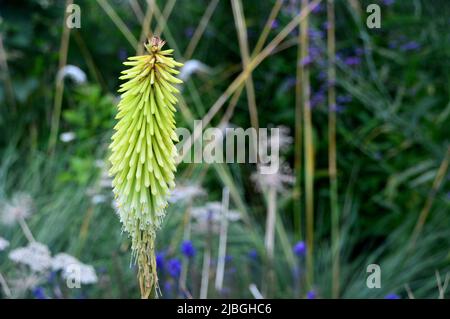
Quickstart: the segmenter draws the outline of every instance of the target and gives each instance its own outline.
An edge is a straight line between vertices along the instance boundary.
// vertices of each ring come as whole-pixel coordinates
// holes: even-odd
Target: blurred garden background
[[[244,0],[76,0],[80,10],[80,28],[68,28],[65,17],[70,0],[1,0],[0,9],[0,298],[139,298],[135,267],[131,262],[130,243],[116,215],[108,169],[108,148],[115,118],[123,60],[142,51],[142,43],[150,34],[160,35],[174,51],[174,57],[185,64],[180,75],[183,80],[176,118],[178,126],[192,128],[194,119],[216,127],[282,127],[283,170],[270,177],[258,175],[256,164],[180,164],[163,228],[158,232],[157,252],[159,280],[163,298],[443,298],[450,278],[450,52],[450,1],[348,0],[325,1],[277,0],[268,1]],[[68,288],[66,263],[78,263],[82,269],[81,288]],[[368,264],[380,265],[381,288],[369,289],[366,284]],[[381,28],[367,27],[367,5],[377,4],[381,10]]]

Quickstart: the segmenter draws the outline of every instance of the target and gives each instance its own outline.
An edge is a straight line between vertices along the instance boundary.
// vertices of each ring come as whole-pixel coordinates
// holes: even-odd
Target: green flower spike
[[[178,141],[174,116],[177,99],[173,93],[180,93],[173,85],[183,82],[172,75],[180,73],[174,68],[183,66],[171,57],[173,50],[161,50],[165,42],[154,36],[145,46],[148,55],[130,57],[124,64],[131,67],[122,72],[121,80],[128,80],[120,87],[121,100],[118,106],[117,122],[110,147],[112,153],[110,159],[111,165],[110,174],[114,176],[113,189],[118,205],[118,213],[124,229],[132,239],[132,254],[139,267],[138,277],[142,298],[158,297],[158,284],[155,253],[155,237],[164,217],[168,194],[174,186],[175,159],[177,152],[174,143]]]

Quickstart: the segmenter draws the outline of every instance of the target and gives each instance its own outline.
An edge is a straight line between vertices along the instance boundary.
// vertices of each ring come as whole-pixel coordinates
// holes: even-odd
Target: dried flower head
[[[3,224],[8,225],[12,225],[17,221],[21,219],[26,219],[32,214],[33,210],[33,202],[31,196],[25,193],[18,192],[14,194],[11,199],[12,200],[7,201],[1,205],[0,210],[0,220]]]
[[[252,179],[257,185],[261,190],[263,190],[269,187],[274,187],[277,191],[282,192],[288,186],[293,185],[295,181],[295,177],[293,176],[291,168],[285,163],[281,163],[278,171],[272,174],[262,174],[259,168],[257,172],[253,173],[251,177]]]
[[[119,207],[118,212],[124,229],[131,237],[133,254],[138,261],[141,296],[147,298],[151,294],[156,295],[157,279],[154,242],[156,230],[160,227],[167,204],[167,198],[174,185],[175,159],[177,152],[174,142],[178,140],[175,130],[174,112],[177,99],[174,94],[180,92],[172,85],[183,82],[172,75],[180,73],[174,68],[183,66],[171,57],[173,50],[161,50],[166,42],[157,37],[153,37],[145,45],[148,55],[130,57],[124,64],[131,67],[122,72],[121,80],[128,80],[120,87],[121,99],[118,105],[117,123],[110,147],[112,154],[110,158],[111,165],[110,174],[114,176],[113,189]]]
[[[46,271],[51,268],[52,262],[52,258],[49,250],[47,246],[41,243],[37,242],[31,242],[25,247],[16,248],[9,253],[9,258],[14,262],[22,264],[29,266],[32,271],[37,272],[42,272]]]

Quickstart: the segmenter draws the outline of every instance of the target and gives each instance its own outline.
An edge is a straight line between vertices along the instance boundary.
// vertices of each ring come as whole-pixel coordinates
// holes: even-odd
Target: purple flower
[[[313,290],[309,291],[308,290],[306,297],[308,299],[316,299],[317,296],[315,291]]]
[[[339,104],[343,104],[350,103],[352,101],[352,97],[348,95],[341,95],[337,96],[337,99],[336,99]]]
[[[401,299],[400,296],[394,293],[390,293],[383,298],[385,299]]]
[[[299,241],[294,245],[293,250],[294,254],[295,254],[299,257],[301,257],[305,255],[306,251],[306,245],[304,241]]]
[[[179,277],[181,270],[182,267],[181,262],[178,258],[172,258],[174,259],[170,259],[167,264],[167,268],[170,275],[175,278]]]
[[[254,249],[250,250],[248,253],[248,257],[253,260],[257,260],[258,256],[258,254],[256,250]]]
[[[272,19],[271,25],[271,29],[275,29],[279,27],[279,23],[275,18],[273,21]]]
[[[342,112],[345,108],[345,106],[343,105],[338,104],[334,104],[330,106],[331,111],[334,112],[338,113]]]
[[[118,57],[120,61],[123,61],[127,59],[128,55],[127,50],[123,48],[120,48],[118,51]]]
[[[344,63],[349,66],[353,66],[358,65],[362,62],[361,61],[360,57],[356,56],[345,57]]]
[[[309,29],[308,30],[308,34],[310,38],[314,40],[315,39],[322,39],[324,35],[322,31],[318,30],[316,30],[311,28]]]
[[[324,9],[324,7],[322,3],[319,3],[318,5],[313,8],[311,12],[315,14],[318,13],[322,12]]]
[[[358,47],[355,50],[355,55],[358,56],[363,56],[365,54],[366,50],[364,48]]]
[[[38,286],[32,290],[32,293],[35,299],[47,299],[47,296],[46,296],[43,288]]]
[[[181,251],[183,254],[184,255],[189,258],[194,257],[196,253],[196,250],[191,241],[187,240],[186,240],[182,242],[181,247]]]
[[[400,50],[405,51],[414,51],[419,49],[420,48],[420,44],[415,41],[410,41],[400,46]]]
[[[157,252],[156,255],[156,259],[157,269],[159,270],[163,270],[165,265],[165,253],[163,252]]]
[[[383,4],[387,6],[389,6],[395,3],[395,0],[383,0]]]
[[[325,95],[323,91],[321,90],[316,93],[312,95],[311,102],[311,108],[314,108],[321,104],[325,101]]]
[[[195,31],[196,30],[192,27],[188,27],[184,30],[184,35],[185,33],[186,37],[191,38],[193,35]]]
[[[302,59],[301,62],[300,62],[302,66],[306,66],[312,63],[313,61],[312,57],[309,55],[308,55]]]

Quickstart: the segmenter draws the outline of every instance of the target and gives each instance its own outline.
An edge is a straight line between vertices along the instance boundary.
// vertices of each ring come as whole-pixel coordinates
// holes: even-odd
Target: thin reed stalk
[[[201,19],[199,24],[194,32],[194,33],[190,41],[184,54],[184,56],[185,60],[189,60],[192,56],[210,20],[216,8],[219,1],[220,0],[212,0],[208,5]]]
[[[314,243],[314,155],[313,129],[310,98],[310,83],[309,66],[305,62],[309,54],[309,39],[308,32],[309,24],[308,13],[301,23],[301,82],[302,88],[301,92],[303,108],[304,146],[305,150],[304,155],[305,166],[304,167],[305,189],[306,228],[307,255],[306,260],[307,283],[310,289],[314,281],[314,263],[313,259]],[[305,11],[308,6],[309,0],[302,0],[301,9]]]
[[[302,194],[302,159],[303,155],[302,150],[303,146],[302,123],[303,122],[302,115],[302,108],[303,104],[302,97],[302,74],[303,70],[302,65],[302,41],[301,24],[298,28],[297,62],[296,69],[295,98],[295,120],[294,143],[294,163],[295,183],[293,189],[293,206],[294,210],[293,215],[294,234],[298,240],[302,240],[302,232],[303,209],[301,200]]]
[[[161,35],[165,28],[167,24],[167,22],[171,14],[176,2],[176,0],[168,0],[165,5],[162,14],[162,19],[158,20],[158,23],[156,27],[155,34],[156,35]]]
[[[337,170],[336,141],[336,97],[335,84],[336,80],[335,57],[335,27],[334,0],[328,0],[327,5],[328,31],[327,29],[328,75],[328,138],[329,142],[328,147],[328,152],[330,192],[331,223],[332,253],[332,298],[339,298],[340,259],[339,234],[339,216],[338,193]]]
[[[139,43],[137,48],[136,55],[142,55],[144,52],[144,44],[146,39],[150,36],[150,32],[151,24],[153,16],[155,3],[155,0],[147,0],[147,7],[145,15],[143,19],[142,26]]]
[[[51,123],[51,128],[48,146],[48,153],[53,154],[54,148],[56,144],[58,135],[60,118],[62,105],[63,94],[64,90],[64,81],[63,77],[56,76],[56,84],[54,100]],[[63,22],[63,30],[59,54],[59,60],[58,71],[62,69],[66,65],[67,61],[68,50],[70,37],[70,29],[66,22],[69,12],[65,11]],[[66,0],[66,4],[65,8],[73,3],[73,0]]]
[[[222,197],[222,202],[221,215],[220,228],[219,241],[218,256],[215,285],[216,290],[220,293],[222,291],[223,285],[225,265],[227,243],[228,227],[228,214],[230,193],[228,188],[224,186]]]
[[[132,33],[120,17],[111,6],[108,2],[107,0],[97,0],[97,2],[104,11],[110,18],[119,30],[124,36],[133,48],[137,48],[138,42],[134,35]]]
[[[244,13],[242,8],[242,4],[240,0],[231,0],[232,8],[236,27],[238,34],[238,38],[243,68],[246,69],[248,65],[250,59],[250,55],[248,45],[247,29],[246,26]],[[258,131],[259,125],[258,116],[254,86],[252,75],[251,72],[245,81],[245,86],[247,95],[247,99],[250,116],[250,120],[252,127]]]
[[[432,187],[427,198],[424,206],[418,218],[417,222],[411,237],[408,250],[411,251],[415,246],[417,240],[424,226],[429,214],[435,198],[437,193],[441,186],[443,180],[446,175],[449,166],[450,156],[450,147],[448,147],[445,157],[442,161],[434,179]]]
[[[16,104],[13,86],[12,87],[12,82],[10,76],[7,60],[7,56],[6,51],[3,44],[3,38],[1,32],[0,35],[0,67],[2,71],[3,76],[2,76],[5,87],[5,93],[6,99],[11,107],[13,112],[17,111],[16,110]]]
[[[209,282],[210,272],[211,255],[212,227],[212,222],[210,218],[208,220],[208,224],[207,237],[205,243],[205,248],[203,257],[203,261],[201,279],[200,295],[200,299],[207,299],[208,295]]]

